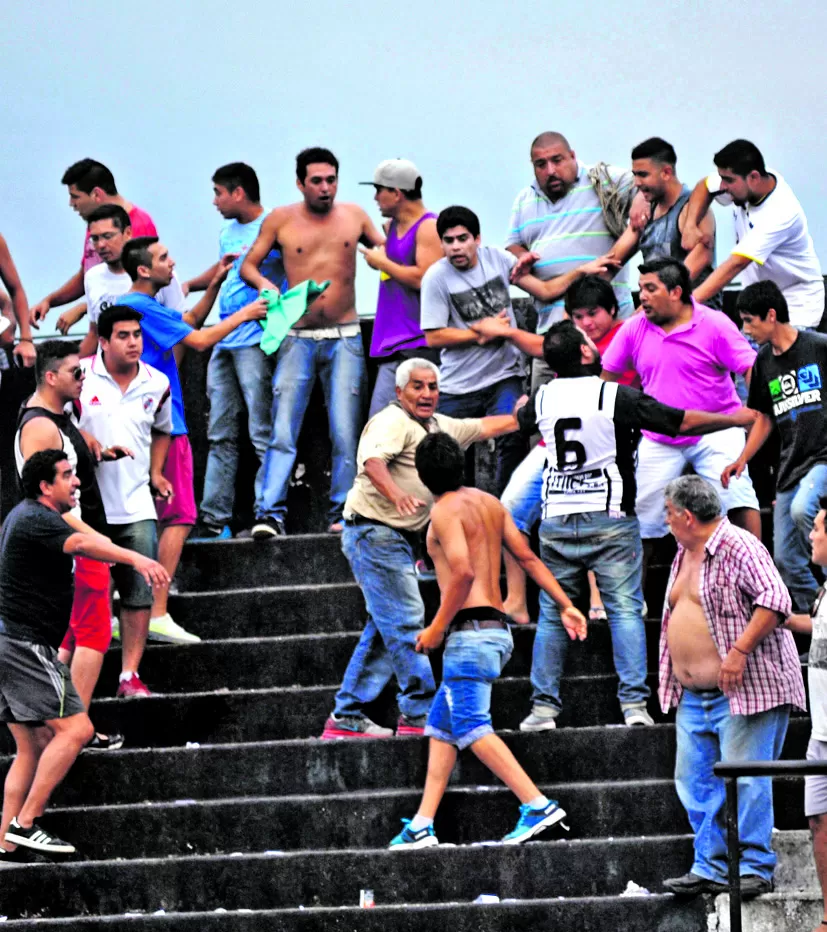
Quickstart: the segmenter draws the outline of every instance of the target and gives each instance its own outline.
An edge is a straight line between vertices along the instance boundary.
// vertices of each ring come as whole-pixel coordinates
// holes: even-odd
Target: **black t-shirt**
[[[27,422],[39,417],[45,417],[53,422],[73,448],[77,459],[76,474],[80,482],[79,497],[82,520],[98,532],[106,533],[106,522],[104,508],[96,477],[97,463],[70,415],[65,413],[57,414],[45,408],[36,406],[30,407],[23,406],[19,411],[17,425],[18,433]]]
[[[15,507],[7,517],[0,534],[0,618],[9,637],[46,644],[58,649],[69,625],[73,596],[73,557],[63,552],[64,543],[74,532],[57,512],[33,499],[26,499]]]
[[[795,486],[816,463],[827,462],[827,415],[824,386],[827,381],[827,336],[802,330],[792,346],[784,353],[775,356],[769,343],[761,348],[753,367],[748,406],[771,417],[778,427],[781,443],[777,485],[779,491],[786,492]]]

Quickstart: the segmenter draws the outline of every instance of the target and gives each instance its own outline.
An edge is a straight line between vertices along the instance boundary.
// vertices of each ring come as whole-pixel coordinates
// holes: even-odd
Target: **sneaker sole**
[[[59,845],[54,844],[50,845],[40,844],[33,842],[29,837],[16,835],[11,829],[6,832],[5,840],[31,850],[45,853],[60,854],[71,854],[76,853],[76,849],[73,845],[66,843]]]
[[[190,644],[201,643],[201,639],[195,635],[188,638],[173,635],[169,635],[153,632],[148,632],[147,640],[161,643],[178,644]]]
[[[397,736],[409,736],[424,737],[424,728],[420,728],[409,726],[398,726],[396,733]]]
[[[251,536],[253,540],[265,540],[281,536],[276,530],[267,526],[257,526],[252,529]]]
[[[321,737],[322,740],[336,740],[359,739],[386,739],[394,736],[393,731],[389,734],[374,734],[336,729],[325,729]]]
[[[562,821],[566,818],[566,812],[559,807],[554,811],[526,832],[518,837],[509,839],[503,839],[501,844],[508,845],[515,845],[523,843],[527,841],[537,834],[549,827]]]
[[[437,838],[433,836],[426,836],[426,837],[418,841],[410,843],[401,843],[394,845],[389,845],[388,850],[414,850],[437,846],[439,843]]]
[[[556,719],[550,719],[549,721],[536,724],[529,724],[521,723],[518,729],[522,732],[538,732],[556,730]]]

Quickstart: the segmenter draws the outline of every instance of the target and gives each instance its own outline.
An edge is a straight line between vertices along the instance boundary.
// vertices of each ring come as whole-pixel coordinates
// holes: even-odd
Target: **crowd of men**
[[[0,563],[0,713],[18,743],[0,822],[0,859],[26,848],[58,853],[73,849],[34,822],[82,747],[116,748],[124,739],[95,732],[86,714],[112,633],[111,588],[117,588],[123,664],[118,696],[148,696],[138,668],[148,636],[185,644],[199,639],[172,620],[166,602],[185,540],[231,537],[243,426],[258,457],[254,523],[237,534],[265,542],[288,532],[288,491],[302,425],[317,377],[324,392],[332,451],[328,531],[339,536],[369,613],[322,735],[327,739],[387,738],[393,735],[364,712],[394,677],[398,687],[398,734],[430,737],[429,775],[420,809],[390,845],[395,848],[436,845],[433,819],[459,749],[470,747],[521,799],[519,821],[504,843],[519,843],[566,817],[561,805],[543,795],[492,730],[491,687],[511,653],[510,624],[528,621],[525,573],[542,589],[531,671],[532,699],[520,729],[534,733],[557,728],[567,643],[587,636],[588,621],[606,620],[611,631],[621,716],[627,726],[650,726],[643,595],[646,564],[657,541],[671,533],[678,545],[663,609],[659,685],[661,709],[678,708],[677,788],[696,834],[694,865],[665,887],[684,896],[721,889],[727,879],[722,788],[711,769],[717,759],[778,758],[792,708],[806,709],[800,661],[790,630],[808,631],[822,563],[827,475],[827,422],[821,391],[827,372],[823,278],[803,210],[789,186],[749,140],[734,140],[714,155],[715,171],[691,189],[677,179],[675,148],[655,136],[631,150],[631,170],[580,162],[564,135],[546,131],[530,143],[533,180],[515,198],[504,247],[482,244],[479,217],[467,206],[427,210],[419,170],[404,158],[381,161],[372,178],[381,230],[361,207],[336,201],[340,164],[328,148],[305,149],[296,158],[297,203],[265,210],[255,170],[241,162],[221,166],[212,177],[214,204],[223,218],[217,261],[182,283],[150,216],[119,193],[110,169],[88,158],[71,166],[61,178],[86,229],[81,268],[31,309],[7,245],[0,237],[4,340],[22,366],[36,366],[37,389],[20,411],[14,449],[24,497],[4,525]],[[772,798],[767,780],[743,780],[740,802],[742,892],[749,897],[773,889]],[[186,349],[212,352],[208,367],[209,448],[203,497],[197,504],[178,363]],[[772,560],[762,544],[759,504],[746,465],[776,428],[780,439]],[[378,367],[371,398],[354,286],[359,256],[381,276],[370,354]],[[471,487],[467,448],[489,438],[496,447],[495,497]],[[34,348],[31,335],[53,309],[81,300],[56,322],[63,333],[87,315],[89,326],[81,345],[51,339]],[[443,601],[428,628],[419,589],[425,530]],[[736,246],[716,267],[714,218],[709,208],[716,201],[731,205]],[[807,811],[821,839],[827,781],[808,779]],[[511,286],[532,296],[537,325],[517,326]],[[821,695],[813,698],[813,757],[826,755]],[[722,289],[738,278],[740,329],[722,310]],[[628,279],[629,260],[640,251],[640,310],[635,311]],[[444,673],[438,690],[427,654],[445,641]],[[823,666],[817,607],[810,668]],[[504,601],[499,586],[502,557],[509,587]],[[221,320],[201,329],[217,300]],[[539,522],[539,557],[527,543]],[[51,589],[38,583],[38,573],[62,581]],[[827,873],[827,842],[814,850]]]

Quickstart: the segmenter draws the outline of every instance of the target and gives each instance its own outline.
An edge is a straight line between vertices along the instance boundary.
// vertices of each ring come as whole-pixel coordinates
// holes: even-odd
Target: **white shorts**
[[[636,510],[639,521],[642,539],[664,537],[668,532],[665,516],[664,491],[667,484],[681,475],[688,464],[695,473],[710,482],[716,489],[722,501],[724,511],[740,508],[759,509],[759,504],[746,468],[739,479],[732,478],[726,491],[721,485],[720,476],[726,466],[734,462],[743,451],[746,434],[742,428],[731,428],[700,437],[698,443],[682,446],[676,446],[654,441],[644,436],[640,441],[636,474],[637,488]]]

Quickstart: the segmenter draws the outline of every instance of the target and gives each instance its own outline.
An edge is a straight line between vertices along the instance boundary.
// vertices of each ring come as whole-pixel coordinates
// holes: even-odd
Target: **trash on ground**
[[[200,743],[198,742],[192,742],[188,741],[185,745],[186,750],[187,749],[195,749],[200,748]]]
[[[629,880],[625,889],[620,895],[623,897],[629,897],[652,896],[651,892],[646,888],[638,884],[635,881]]]
[[[478,896],[473,902],[475,904],[492,904],[500,902],[500,896],[493,894],[489,894],[483,893]]]
[[[359,904],[360,908],[374,908],[375,906],[374,893],[372,889],[360,889],[360,899]]]

